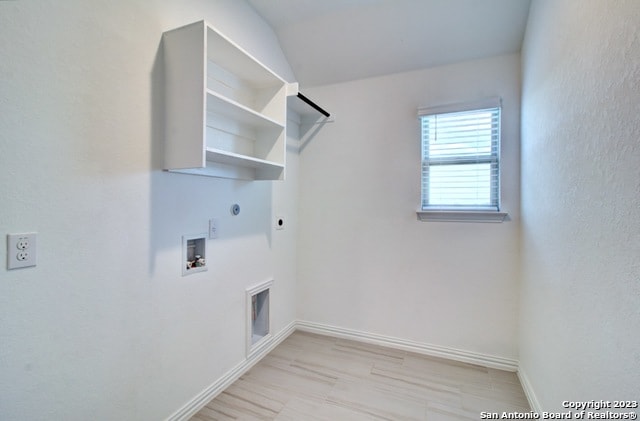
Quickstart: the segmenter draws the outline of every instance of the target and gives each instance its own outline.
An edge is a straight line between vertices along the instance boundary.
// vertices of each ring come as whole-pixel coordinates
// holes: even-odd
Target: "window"
[[[421,125],[422,155],[422,202],[420,216],[432,216],[425,219],[451,220],[491,220],[497,218],[500,223],[506,214],[500,212],[500,127],[501,107],[499,98],[495,98],[477,103],[447,106],[419,110]]]

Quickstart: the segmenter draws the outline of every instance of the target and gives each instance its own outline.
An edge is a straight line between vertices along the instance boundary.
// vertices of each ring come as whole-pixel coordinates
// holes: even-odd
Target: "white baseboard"
[[[403,339],[348,329],[306,321],[298,321],[295,329],[309,332],[369,343],[426,355],[440,357],[467,363],[493,368],[510,371],[517,371],[518,367],[518,360],[469,351],[429,344],[421,343]]]
[[[177,411],[168,417],[166,421],[182,421],[187,420],[201,409],[219,394],[232,384],[258,362],[285,339],[295,331],[297,322],[293,321],[278,333],[272,337],[270,341],[266,343],[244,360],[222,376],[187,403]]]
[[[530,406],[532,411],[538,413],[542,413],[542,408],[530,382],[528,377],[522,367],[519,367],[517,374]]]

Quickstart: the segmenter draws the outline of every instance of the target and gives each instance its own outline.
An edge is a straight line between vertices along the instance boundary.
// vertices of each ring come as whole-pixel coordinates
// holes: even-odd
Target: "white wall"
[[[166,418],[245,358],[245,287],[273,277],[272,307],[273,329],[277,332],[295,319],[297,154],[288,153],[288,179],[285,183],[232,181],[162,172],[163,102],[161,32],[204,18],[290,81],[292,73],[270,28],[244,2],[203,0],[58,1],[0,1],[0,234],[38,231],[38,266],[9,272],[2,263],[0,272],[0,418],[8,420],[156,420]],[[209,272],[181,277],[181,235],[205,232],[210,217],[220,218],[220,239],[208,242]],[[285,231],[272,232],[272,211],[291,215]],[[234,202],[243,206],[240,216],[232,217],[228,209]],[[2,260],[6,253],[6,240],[0,241]]]
[[[299,316],[303,320],[429,344],[513,359],[517,357],[516,336],[518,286],[519,150],[520,55],[509,55],[435,68],[309,89],[304,92],[335,115],[336,122],[327,124],[310,140],[305,142],[300,157],[299,299]],[[421,166],[418,107],[475,100],[500,95],[503,99],[503,209],[509,212],[512,220],[501,224],[479,223],[419,222],[415,215],[420,203],[420,170]]]
[[[630,0],[613,2],[574,0],[537,0],[532,3],[523,51],[522,138],[522,235],[523,279],[520,321],[520,359],[522,368],[543,410],[560,409],[563,400],[637,399],[640,394],[640,232],[640,68],[640,1]]]

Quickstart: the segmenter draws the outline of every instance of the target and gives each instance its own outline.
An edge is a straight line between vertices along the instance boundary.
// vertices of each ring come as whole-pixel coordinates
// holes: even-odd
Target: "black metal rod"
[[[302,93],[298,92],[297,96],[303,101],[326,117],[330,117],[330,114],[305,96]]]

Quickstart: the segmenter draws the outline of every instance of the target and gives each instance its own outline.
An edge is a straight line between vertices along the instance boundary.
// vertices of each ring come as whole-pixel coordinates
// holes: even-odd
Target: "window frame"
[[[496,108],[500,108],[500,121],[502,117],[502,101],[498,96],[477,101],[444,105],[433,107],[422,107],[418,109],[418,119],[420,124],[421,160],[421,169],[420,173],[421,187],[420,206],[417,212],[418,220],[423,221],[475,222],[503,222],[509,214],[501,210],[500,206],[501,198],[501,189],[500,154],[502,135],[502,122],[498,121],[499,133],[496,153],[484,154],[466,158],[477,158],[477,160],[468,159],[474,163],[489,163],[493,167],[498,165],[498,184],[497,191],[491,191],[492,199],[495,199],[496,206],[454,206],[423,208],[423,183],[425,159],[424,152],[424,142],[422,130],[422,117],[433,115],[471,111],[479,111]],[[464,164],[461,159],[447,158],[432,158],[438,165],[445,164]]]

